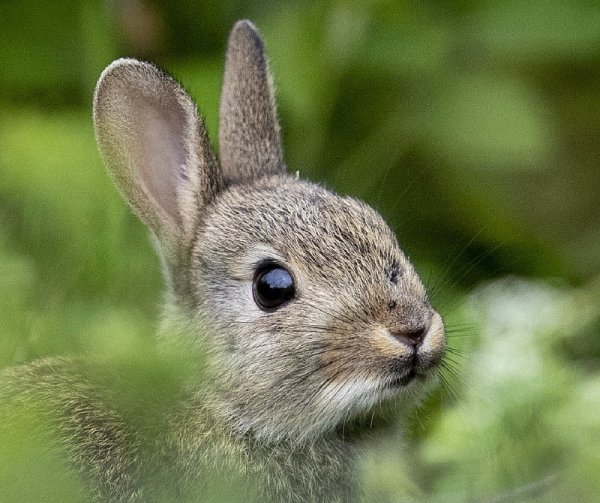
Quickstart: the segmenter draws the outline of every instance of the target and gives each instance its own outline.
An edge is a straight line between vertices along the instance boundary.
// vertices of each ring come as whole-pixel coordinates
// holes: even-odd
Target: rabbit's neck
[[[177,472],[186,481],[193,481],[187,489],[194,495],[200,490],[195,483],[206,484],[207,476],[221,482],[234,480],[246,487],[251,501],[287,501],[294,502],[327,501],[353,501],[352,473],[354,466],[354,448],[340,436],[333,433],[311,441],[298,444],[291,441],[282,441],[275,444],[265,443],[248,434],[240,435],[233,432],[215,413],[207,399],[203,397],[192,400],[186,405],[184,413],[178,412],[179,427],[169,432],[167,443],[170,458],[167,462],[177,465]]]

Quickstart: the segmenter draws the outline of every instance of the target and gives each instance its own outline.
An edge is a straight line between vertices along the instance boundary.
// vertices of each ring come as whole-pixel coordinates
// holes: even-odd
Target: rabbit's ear
[[[220,127],[219,134],[220,158],[224,181],[228,183],[247,181],[261,176],[285,173],[279,126],[276,113],[273,85],[262,41],[256,29],[251,22],[244,20],[236,23],[229,38],[225,67],[220,110]]]
[[[204,127],[193,102],[183,88],[172,78],[152,65],[132,59],[121,59],[112,63],[102,74],[97,85],[94,98],[94,123],[99,149],[107,167],[122,192],[136,213],[155,233],[167,253],[173,253],[191,240],[200,214],[199,209],[210,201],[219,189],[220,181],[217,164]]]

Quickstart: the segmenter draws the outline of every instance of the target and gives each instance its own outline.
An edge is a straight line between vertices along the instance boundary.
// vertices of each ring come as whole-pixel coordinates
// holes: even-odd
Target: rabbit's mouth
[[[441,358],[428,358],[427,355],[420,355],[418,351],[412,353],[408,362],[404,359],[394,361],[392,365],[391,370],[393,375],[389,382],[388,387],[393,388],[402,387],[406,387],[414,381],[424,381],[433,372],[440,362]]]
[[[422,382],[426,380],[430,372],[419,368],[414,365],[409,368],[404,370],[402,373],[396,372],[389,382],[387,387],[392,389],[405,387],[409,386],[412,382]]]
[[[420,374],[413,368],[412,368],[403,375],[395,377],[391,381],[388,386],[391,388],[400,387],[404,387],[410,384],[414,379],[421,378],[421,379],[425,377],[424,375]]]

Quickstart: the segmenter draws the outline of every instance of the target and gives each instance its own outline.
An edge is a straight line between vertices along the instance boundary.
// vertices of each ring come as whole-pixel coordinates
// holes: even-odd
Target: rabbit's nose
[[[399,341],[404,344],[415,349],[420,346],[423,340],[428,327],[422,326],[420,327],[413,327],[399,331],[390,331],[390,334]]]

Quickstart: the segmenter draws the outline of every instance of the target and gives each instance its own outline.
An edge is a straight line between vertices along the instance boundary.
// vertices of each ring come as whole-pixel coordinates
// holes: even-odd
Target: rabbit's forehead
[[[284,182],[251,189],[241,187],[229,191],[224,196],[205,227],[205,238],[213,242],[213,247],[222,247],[226,242],[230,258],[243,255],[251,248],[270,247],[280,256],[302,268],[308,268],[325,275],[341,268],[348,268],[349,272],[363,269],[372,273],[389,274],[392,279],[409,266],[408,261],[398,245],[395,236],[379,214],[367,205],[353,199],[336,195],[318,186],[304,182]]]

